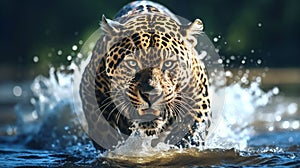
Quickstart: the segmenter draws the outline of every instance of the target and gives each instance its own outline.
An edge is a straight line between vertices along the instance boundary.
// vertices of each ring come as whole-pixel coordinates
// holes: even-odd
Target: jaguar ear
[[[195,21],[190,23],[186,26],[184,28],[184,32],[188,41],[191,43],[192,47],[195,47],[197,45],[197,41],[196,36],[202,33],[203,28],[203,24],[201,20],[200,19],[196,19]]]
[[[200,19],[196,19],[193,23],[189,23],[187,28],[186,30],[187,36],[190,35],[200,34],[202,32],[203,28],[203,24],[201,20]]]
[[[122,24],[119,23],[119,22],[108,19],[103,15],[102,14],[101,29],[105,32],[110,34],[114,34],[120,32],[121,28],[122,28]]]

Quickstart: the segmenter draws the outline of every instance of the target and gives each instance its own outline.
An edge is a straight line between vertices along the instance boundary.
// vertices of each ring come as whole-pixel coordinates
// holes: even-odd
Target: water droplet
[[[79,40],[80,41],[78,42],[81,46],[83,44],[83,40]]]
[[[219,40],[221,37],[221,35],[218,35]]]
[[[241,63],[244,64],[247,62],[244,60],[242,60]]]
[[[73,51],[76,51],[78,49],[77,45],[73,45],[72,48]]]
[[[298,129],[300,125],[299,121],[293,121],[292,124],[292,128],[294,129]]]
[[[241,82],[247,84],[248,82],[247,77],[243,76],[241,79]]]
[[[68,57],[67,55],[67,60],[70,61],[72,60],[72,56],[70,54]]]
[[[298,108],[296,103],[293,103],[289,104],[287,108],[287,112],[291,115],[291,114],[295,114],[296,113]]]
[[[62,55],[63,51],[62,53],[62,50],[58,50],[57,54],[60,55]]]
[[[258,23],[258,25],[257,23],[258,27],[262,27],[262,23]]]
[[[281,121],[281,116],[276,116],[275,120],[277,121]]]
[[[282,124],[282,128],[285,129],[286,129],[290,127],[290,125],[289,121],[284,121]]]
[[[257,77],[256,78],[256,82],[260,83],[261,81],[261,77],[259,76]]]
[[[82,58],[84,56],[80,53],[78,53],[77,56],[78,58]]]
[[[38,115],[36,111],[34,110],[31,114],[33,119],[35,120],[38,119]]]
[[[279,88],[278,87],[274,87],[272,90],[272,91],[274,95],[278,95],[279,93]]]
[[[218,59],[218,63],[221,64],[223,63],[223,60],[222,59]]]
[[[67,131],[70,129],[68,128],[70,127],[66,126],[63,128]]]
[[[33,58],[33,62],[37,63],[39,61],[39,57],[38,56],[34,56]]]
[[[216,37],[214,37],[213,40],[214,42],[218,42],[218,38]]]
[[[239,43],[242,41],[240,39],[236,41]]]
[[[14,128],[10,126],[9,126],[6,131],[7,134],[11,136],[12,135],[16,133],[16,128]]]
[[[233,56],[230,56],[231,61],[232,60],[235,60],[236,59],[235,56],[231,55]]]
[[[17,97],[21,96],[22,94],[22,88],[19,86],[15,86],[13,89],[13,94]]]
[[[230,62],[230,60],[228,59],[226,59],[226,63],[229,64]]]
[[[252,53],[254,53],[256,51],[252,49],[251,52]]]
[[[259,58],[257,61],[257,64],[261,64],[262,62],[261,58],[260,60]]]
[[[32,99],[31,97],[30,102],[33,106],[36,102],[37,101],[33,98]]]
[[[272,127],[271,125],[268,129],[269,131],[273,131],[274,129],[273,125]]]
[[[231,71],[226,71],[225,73],[226,77],[232,77],[233,75]]]

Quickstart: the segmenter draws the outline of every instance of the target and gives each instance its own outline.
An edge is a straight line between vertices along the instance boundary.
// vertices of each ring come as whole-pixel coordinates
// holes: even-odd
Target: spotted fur
[[[180,23],[179,19],[161,5],[147,1],[138,1],[126,6],[119,12],[114,20],[107,19],[103,16],[101,25],[102,33],[93,50],[92,57],[83,74],[80,92],[84,111],[88,124],[89,134],[102,136],[91,137],[97,142],[118,136],[109,131],[105,132],[106,127],[111,127],[125,135],[130,135],[133,131],[137,131],[147,136],[160,136],[162,141],[167,140],[178,146],[203,145],[211,122],[210,101],[208,91],[209,84],[204,64],[197,58],[198,52],[194,49],[197,43],[196,36],[202,33],[203,24],[198,18],[192,23],[186,24]],[[183,131],[185,133],[182,137],[176,134]],[[108,123],[104,125],[103,120]]]

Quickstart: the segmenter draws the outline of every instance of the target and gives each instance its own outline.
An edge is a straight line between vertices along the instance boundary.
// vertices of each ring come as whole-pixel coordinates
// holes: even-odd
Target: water
[[[265,166],[300,166],[300,130],[299,126],[300,118],[298,107],[299,99],[281,96],[277,86],[265,93],[260,87],[259,78],[255,81],[251,81],[246,87],[242,82],[234,83],[226,87],[226,101],[219,125],[214,130],[214,134],[209,135],[206,149],[201,151],[197,149],[170,149],[165,143],[153,148],[147,144],[147,139],[132,141],[112,152],[102,153],[96,152],[78,121],[77,116],[72,110],[74,101],[72,92],[73,74],[68,74],[50,69],[50,77],[39,76],[30,84],[33,96],[27,103],[21,103],[16,106],[17,118],[17,124],[6,125],[6,129],[2,130],[0,140],[0,165],[5,167],[34,166],[56,167],[73,166],[89,167],[94,166],[114,166],[127,167],[148,165],[155,166],[170,166],[174,165],[181,166]],[[226,72],[227,76],[234,76],[230,72]]]
[[[86,45],[70,66],[58,69],[50,68],[49,77],[39,76],[31,82],[29,90],[21,90],[25,87],[15,86],[11,90],[16,97],[27,95],[25,101],[20,102],[15,108],[16,122],[1,124],[0,131],[0,167],[42,166],[47,167],[69,167],[73,166],[84,167],[101,167],[171,166],[185,166],[189,167],[200,166],[289,166],[295,167],[300,166],[300,117],[299,105],[300,101],[298,97],[286,97],[277,86],[265,91],[261,87],[262,76],[249,77],[252,70],[240,71],[236,74],[228,70],[224,74],[230,83],[223,87],[224,82],[219,86],[217,82],[212,86],[214,97],[225,96],[225,102],[220,104],[214,104],[213,110],[220,111],[216,116],[214,125],[209,135],[204,149],[173,149],[168,144],[160,143],[155,147],[150,146],[153,138],[130,136],[126,143],[113,151],[102,153],[94,149],[91,141],[84,131],[84,118],[81,113],[78,113],[77,90],[78,81],[76,81],[86,63],[81,61],[83,52],[90,56],[89,50],[82,51],[87,48],[91,49],[93,45],[89,43],[94,40],[89,39]],[[214,82],[219,81],[216,74]],[[77,46],[72,46],[73,50],[77,50]],[[223,59],[216,62],[223,63]],[[231,60],[236,60],[233,55]],[[35,58],[34,63],[39,61]]]

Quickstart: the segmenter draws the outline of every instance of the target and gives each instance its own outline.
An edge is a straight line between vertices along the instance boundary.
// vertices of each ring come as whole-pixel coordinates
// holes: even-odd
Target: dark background
[[[103,0],[91,0],[87,1],[83,0],[70,1],[64,0],[0,0],[0,40],[1,51],[0,62],[0,81],[19,81],[32,79],[38,74],[47,74],[49,66],[55,66],[66,65],[70,62],[65,58],[72,53],[71,47],[75,44],[80,47],[79,42],[81,40],[85,41],[99,26],[100,19],[103,13],[109,18],[113,18],[114,14],[126,4],[131,1]],[[161,0],[160,3],[166,6],[176,14],[191,20],[199,18],[204,22],[204,30],[211,39],[218,36],[222,37],[215,44],[220,50],[220,54],[224,60],[232,55],[255,60],[260,59],[264,62],[259,66],[254,63],[244,65],[248,67],[291,68],[300,68],[299,36],[300,38],[300,0],[210,0],[203,1],[181,0]],[[34,55],[39,57],[38,64],[33,61]],[[56,54],[59,50],[63,51],[62,55]],[[239,65],[239,62],[230,66],[235,67]],[[250,52],[254,49],[254,53]]]

